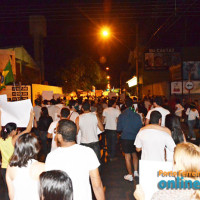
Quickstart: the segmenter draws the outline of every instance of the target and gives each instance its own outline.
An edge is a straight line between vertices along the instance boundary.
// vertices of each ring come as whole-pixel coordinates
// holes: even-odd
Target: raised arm
[[[34,114],[33,110],[31,110],[30,115],[30,117],[29,122],[27,127],[24,131],[19,134],[22,134],[29,133],[31,131],[34,118]]]
[[[34,114],[33,109],[32,111],[31,109],[29,122],[27,128],[22,132],[14,136],[13,135],[12,141],[13,145],[14,145],[17,139],[22,135],[26,133],[29,133],[31,131],[34,118]]]

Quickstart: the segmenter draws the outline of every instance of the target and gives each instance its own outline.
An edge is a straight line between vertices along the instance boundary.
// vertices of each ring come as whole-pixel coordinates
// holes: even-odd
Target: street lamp
[[[100,32],[102,37],[104,38],[108,38],[110,36],[110,32],[109,28],[105,27],[104,26],[101,30],[101,32]]]
[[[107,80],[110,80],[110,76],[107,76]]]
[[[106,70],[109,71],[109,67],[106,67]]]

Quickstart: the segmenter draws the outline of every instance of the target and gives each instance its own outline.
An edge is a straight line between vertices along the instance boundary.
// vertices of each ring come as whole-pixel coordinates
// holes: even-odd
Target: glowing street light
[[[101,29],[101,34],[103,38],[108,38],[110,35],[110,30],[107,28],[105,27]]]
[[[108,81],[110,78],[110,76],[107,76]]]
[[[109,69],[109,67],[106,67],[107,72]]]

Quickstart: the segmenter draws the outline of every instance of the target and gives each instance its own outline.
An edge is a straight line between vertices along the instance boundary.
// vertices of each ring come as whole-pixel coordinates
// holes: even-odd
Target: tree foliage
[[[63,84],[63,88],[65,92],[68,92],[75,91],[78,89],[85,90],[83,91],[88,91],[92,89],[92,86],[94,86],[98,89],[104,89],[106,85],[106,74],[95,61],[91,58],[87,56],[81,56],[74,59],[71,64],[69,68],[63,68],[61,72],[61,77]]]

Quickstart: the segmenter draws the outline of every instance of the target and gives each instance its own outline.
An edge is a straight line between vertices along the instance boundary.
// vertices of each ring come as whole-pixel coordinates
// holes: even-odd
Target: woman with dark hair
[[[165,126],[169,129],[171,130],[171,135],[176,145],[177,144],[178,144],[182,142],[186,142],[184,134],[181,128],[181,126],[180,121],[178,116],[172,114],[168,114],[166,117],[165,122]]]
[[[21,135],[18,139],[15,144],[15,149],[12,157],[11,158],[10,163],[7,169],[6,176],[6,180],[8,188],[10,200],[39,200],[38,184],[39,180],[39,175],[45,170],[44,163],[41,163],[36,160],[35,160],[39,151],[40,147],[37,138],[31,134],[27,133],[28,134]]]
[[[51,171],[43,172],[40,176],[40,199],[43,200],[72,200],[73,198],[73,191],[72,182],[70,178],[67,174],[66,172],[59,170],[53,170]]]
[[[186,142],[185,136],[181,128],[180,119],[178,116],[172,114],[168,114],[166,117],[165,121],[165,125],[171,132],[172,139],[173,139],[176,145],[183,142]],[[169,161],[173,161],[173,152],[170,152],[166,147],[166,160]]]
[[[196,108],[195,103],[191,103],[189,107],[186,112],[186,115],[188,115],[188,126],[189,130],[188,137],[189,138],[192,140],[196,140],[196,136],[194,132],[194,127],[196,123],[196,117],[199,121],[199,114]]]
[[[14,151],[14,146],[16,141],[19,137],[20,136],[26,133],[31,131],[34,115],[33,111],[31,110],[29,123],[28,124],[27,129],[22,132],[17,134],[17,125],[14,123],[10,123],[6,124],[4,128],[2,130],[1,123],[0,121],[0,129],[1,133],[0,142],[0,150],[2,158],[1,173],[5,184],[6,186],[5,174],[6,176],[6,170],[9,163],[9,161]],[[0,120],[1,118],[1,111],[0,113]]]
[[[50,125],[53,121],[52,117],[50,115],[49,117],[48,109],[46,107],[42,107],[41,111],[41,115],[39,119],[38,125],[38,129],[40,132],[40,136],[42,147],[42,151],[44,155],[44,159],[45,159],[47,154],[50,149],[51,145],[49,145],[49,149],[48,150],[47,139],[47,133]]]

